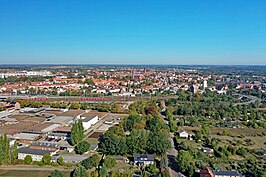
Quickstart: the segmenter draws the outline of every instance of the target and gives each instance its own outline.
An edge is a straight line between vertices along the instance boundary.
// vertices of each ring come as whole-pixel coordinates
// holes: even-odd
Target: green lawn
[[[87,138],[85,139],[88,143],[93,144],[98,144],[99,142],[97,138]]]
[[[47,171],[31,170],[30,171],[24,170],[0,170],[0,177],[35,177],[33,176],[38,177],[48,177],[50,175],[51,171]],[[64,171],[65,177],[70,177],[70,172],[68,172]]]

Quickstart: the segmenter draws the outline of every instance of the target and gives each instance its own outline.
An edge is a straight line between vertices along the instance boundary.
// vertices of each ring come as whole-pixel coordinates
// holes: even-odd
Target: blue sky
[[[0,0],[0,64],[69,64],[73,63],[78,64],[266,64],[266,0],[260,0],[89,0],[83,1],[75,0]]]

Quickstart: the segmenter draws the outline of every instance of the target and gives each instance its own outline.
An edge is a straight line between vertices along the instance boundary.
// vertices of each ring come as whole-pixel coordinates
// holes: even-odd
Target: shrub
[[[76,147],[76,150],[78,154],[83,154],[89,150],[90,146],[90,144],[89,143],[85,141],[82,141],[78,143]]]
[[[31,164],[32,160],[32,157],[29,155],[27,155],[24,159],[24,163],[28,165]]]

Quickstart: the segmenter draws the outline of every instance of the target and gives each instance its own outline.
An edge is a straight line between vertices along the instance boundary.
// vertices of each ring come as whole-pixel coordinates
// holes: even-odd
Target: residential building
[[[135,154],[134,157],[134,164],[139,166],[144,165],[144,166],[146,165],[150,165],[154,164],[154,155],[152,154]]]
[[[208,153],[213,153],[215,151],[211,148],[205,147],[203,147],[201,148],[203,152]]]
[[[206,168],[200,171],[200,177],[242,177],[242,173],[241,175],[238,171],[234,171],[220,170],[216,170],[212,171],[211,169],[207,168]]]
[[[182,130],[180,131],[179,132],[179,137],[182,138],[188,138],[189,137],[189,133],[185,132],[187,131]]]

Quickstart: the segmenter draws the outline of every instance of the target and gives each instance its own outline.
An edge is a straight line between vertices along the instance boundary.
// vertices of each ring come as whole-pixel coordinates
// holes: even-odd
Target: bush
[[[59,156],[58,160],[57,158],[57,163],[62,166],[66,165],[65,164],[65,163],[62,156]]]
[[[51,162],[51,165],[55,167],[58,167],[60,165],[56,162]]]
[[[76,150],[78,154],[83,154],[89,150],[90,146],[90,144],[89,143],[85,141],[82,141],[78,143],[76,147]]]
[[[44,166],[45,164],[41,161],[40,161],[36,163],[38,164],[36,165],[40,166]]]
[[[27,155],[24,159],[24,163],[28,165],[31,164],[32,160],[32,157],[29,155]]]
[[[51,160],[51,156],[48,154],[44,154],[42,160],[43,164],[45,165],[49,165]]]
[[[97,167],[99,164],[100,160],[100,156],[96,154],[94,154],[94,155],[82,161],[81,164],[83,166],[87,169],[89,169],[93,167]]]
[[[86,171],[85,167],[81,166],[79,167],[78,167],[74,170],[73,175],[73,177],[87,177],[87,169]]]
[[[55,171],[52,171],[50,177],[64,177],[64,174],[61,172],[57,170],[53,170]]]
[[[115,166],[116,164],[116,163],[115,159],[110,157],[111,156],[106,156],[104,160],[104,163],[102,164],[106,165],[107,168],[111,168]]]
[[[19,159],[15,159],[12,163],[12,165],[18,165],[23,164],[24,161]]]

